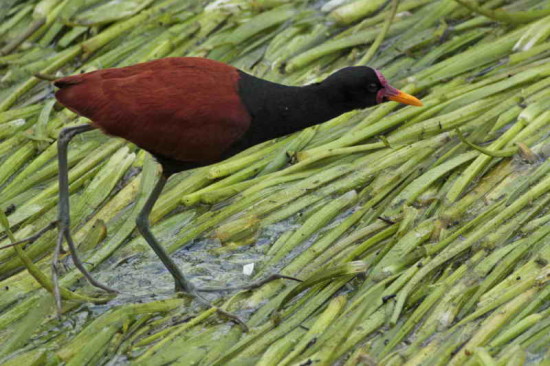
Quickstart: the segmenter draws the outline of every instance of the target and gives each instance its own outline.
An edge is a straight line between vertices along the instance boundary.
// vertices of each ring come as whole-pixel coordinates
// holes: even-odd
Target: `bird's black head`
[[[361,109],[381,103],[388,100],[392,100],[407,104],[419,106],[423,104],[416,98],[397,89],[390,86],[385,78],[379,71],[369,67],[363,66],[345,67],[344,68],[332,74],[321,83],[322,88],[328,92],[335,103],[341,103],[345,104],[351,109]]]
[[[413,105],[423,105],[420,101],[414,97],[391,87],[379,71],[368,67],[347,67],[336,72],[321,82],[302,86],[287,86],[267,81],[239,71],[238,93],[240,98],[251,118],[250,128],[240,143],[239,151],[254,144],[295,132],[301,129],[327,121],[355,109],[361,109],[390,100]]]

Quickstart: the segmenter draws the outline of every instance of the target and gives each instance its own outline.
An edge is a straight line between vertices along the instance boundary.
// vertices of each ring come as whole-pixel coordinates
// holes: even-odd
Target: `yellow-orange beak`
[[[385,99],[409,105],[418,106],[423,106],[423,104],[420,100],[413,96],[409,94],[399,90],[391,86],[379,70],[374,70],[377,76],[382,87],[377,93],[376,98],[377,103],[382,103]]]
[[[404,92],[397,89],[392,88],[391,95],[389,92],[386,96],[387,99],[393,101],[409,105],[418,106],[423,106],[423,103],[417,98],[409,94]]]

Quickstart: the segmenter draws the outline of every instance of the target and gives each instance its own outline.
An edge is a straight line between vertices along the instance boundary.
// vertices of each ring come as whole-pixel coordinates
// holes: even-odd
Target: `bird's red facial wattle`
[[[381,103],[385,100],[389,100],[409,105],[418,106],[423,106],[423,103],[417,98],[409,94],[399,90],[391,86],[387,81],[380,71],[374,70],[383,88],[378,91],[376,99],[377,103]]]

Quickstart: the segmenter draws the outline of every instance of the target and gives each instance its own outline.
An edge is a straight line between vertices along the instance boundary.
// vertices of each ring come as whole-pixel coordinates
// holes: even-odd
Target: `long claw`
[[[104,290],[111,293],[118,293],[120,292],[110,287],[105,285],[94,279],[90,272],[86,269],[84,265],[80,259],[77,253],[75,244],[72,238],[68,229],[64,229],[64,235],[67,241],[71,253],[71,257],[76,267],[80,271],[90,284],[96,287]]]
[[[190,295],[192,296],[200,303],[204,306],[216,309],[219,314],[231,320],[237,324],[240,325],[244,332],[249,332],[249,329],[245,322],[239,317],[236,315],[226,311],[214,305],[206,299],[197,293],[198,292],[193,291]]]
[[[267,283],[280,279],[287,279],[299,282],[303,282],[300,279],[293,277],[280,274],[273,274],[263,279],[248,285],[239,286],[219,287],[214,287],[196,288],[195,290],[199,292],[221,292],[239,290],[250,290],[258,288],[262,286]]]
[[[35,234],[33,235],[5,246],[0,247],[0,250],[15,246],[21,244],[28,242],[33,242],[35,241],[47,232],[57,227],[57,221],[53,221],[50,223],[44,228],[40,230]]]
[[[293,277],[280,274],[273,274],[263,279],[248,285],[241,286],[201,288],[194,288],[190,295],[196,298],[203,305],[211,307],[215,307],[218,313],[230,319],[241,326],[246,333],[249,329],[245,322],[237,316],[219,308],[214,306],[207,300],[197,293],[200,292],[219,292],[239,290],[251,290],[262,286],[267,283],[280,279],[287,279],[299,282],[303,282],[300,279]],[[178,287],[177,282],[176,284],[176,290]],[[179,288],[181,289],[181,285]]]

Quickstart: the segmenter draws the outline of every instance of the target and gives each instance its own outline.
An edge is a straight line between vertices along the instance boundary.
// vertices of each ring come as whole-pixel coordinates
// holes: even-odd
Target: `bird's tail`
[[[64,88],[73,85],[79,84],[83,81],[82,76],[77,74],[78,75],[74,75],[56,79],[54,82],[54,85],[59,88]]]
[[[82,80],[80,75],[76,75],[64,77],[57,77],[52,75],[40,73],[35,73],[34,76],[39,79],[48,81],[53,82],[55,86],[61,89],[62,88],[73,85],[79,84]]]
[[[45,74],[41,73],[35,73],[34,76],[39,79],[53,82],[54,81],[58,79],[60,79],[59,78],[52,75]]]

